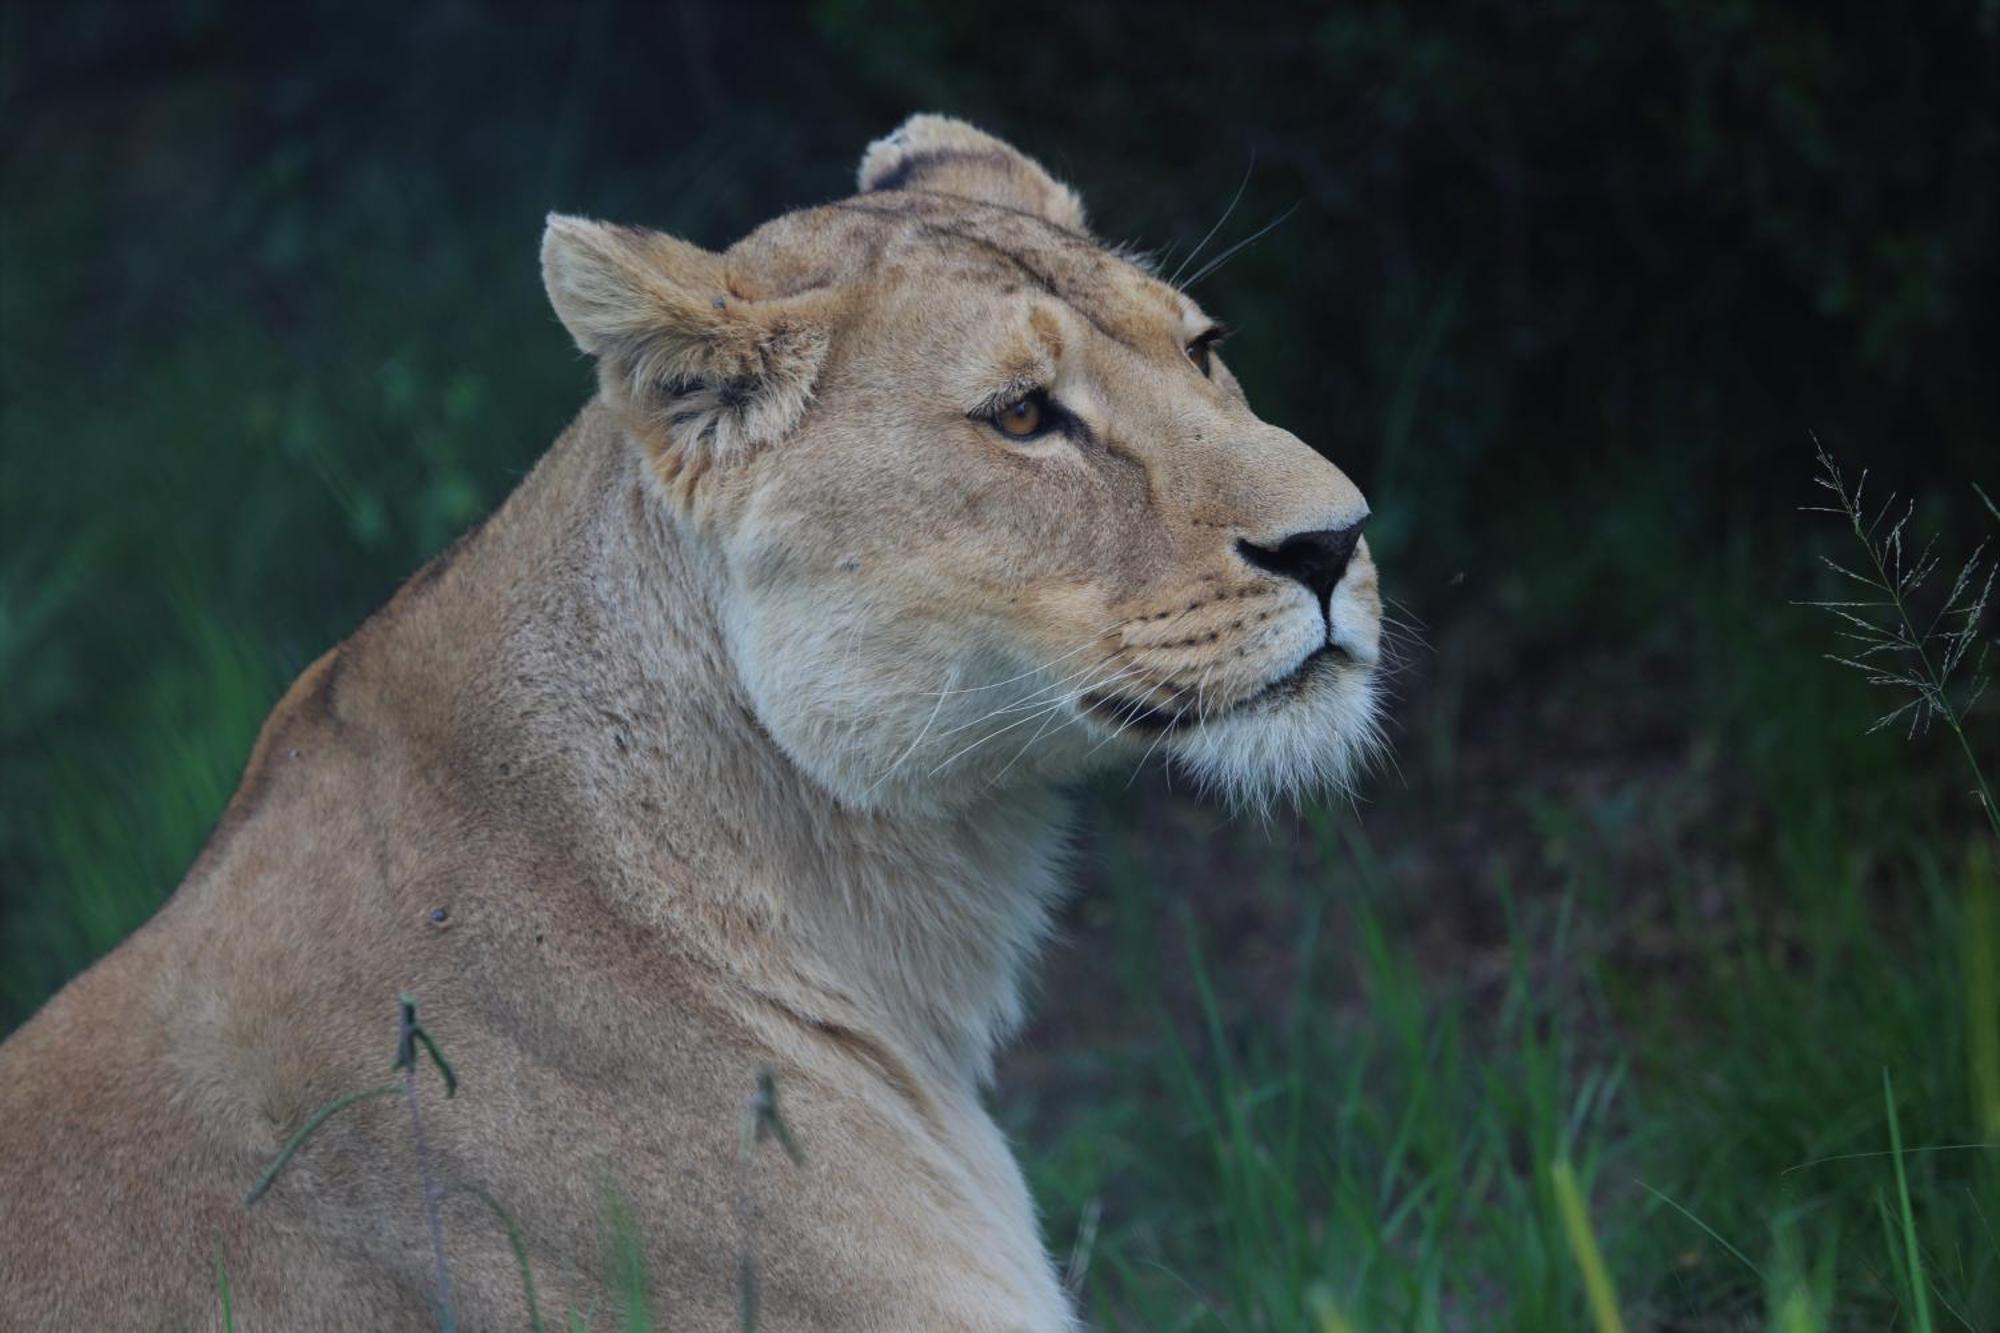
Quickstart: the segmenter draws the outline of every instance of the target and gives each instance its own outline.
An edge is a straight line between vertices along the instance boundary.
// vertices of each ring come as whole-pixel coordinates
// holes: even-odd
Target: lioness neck
[[[414,662],[450,657],[470,664],[461,679],[410,684],[448,693],[449,745],[476,795],[585,870],[585,887],[674,952],[704,959],[807,1023],[859,1030],[932,1074],[965,1086],[986,1080],[995,1047],[1020,1021],[1022,972],[1044,934],[1060,871],[1063,801],[1040,786],[987,794],[973,807],[941,814],[854,809],[839,802],[788,758],[759,723],[719,630],[726,578],[706,542],[647,478],[643,456],[602,404],[593,403],[495,516],[436,572],[411,581],[408,632],[451,637],[456,653],[414,652]]]

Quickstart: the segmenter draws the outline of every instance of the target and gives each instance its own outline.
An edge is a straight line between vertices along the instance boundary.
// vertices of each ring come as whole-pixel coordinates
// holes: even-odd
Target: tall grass
[[[1905,722],[1912,737],[1932,723],[1942,723],[1954,738],[1990,831],[2000,842],[2000,807],[1966,727],[1967,715],[1991,685],[1986,666],[1991,647],[1984,617],[1999,568],[1986,558],[1987,542],[1982,540],[1962,562],[1934,608],[1927,615],[1915,605],[1944,562],[1934,540],[1917,547],[1909,533],[1916,505],[1890,496],[1870,515],[1864,505],[1865,471],[1850,491],[1839,467],[1822,448],[1817,483],[1835,497],[1835,505],[1818,509],[1844,519],[1867,561],[1858,570],[1827,556],[1827,567],[1861,590],[1860,600],[1829,600],[1812,603],[1842,621],[1842,637],[1855,646],[1832,659],[1859,672],[1871,686],[1888,690],[1892,701],[1874,724],[1878,730]],[[1976,491],[1990,513],[1996,512],[1983,490]]]
[[[1620,1067],[1589,1060],[1521,949],[1491,1012],[1474,996],[1443,997],[1371,909],[1352,919],[1357,957],[1331,951],[1314,912],[1297,949],[1295,990],[1280,1012],[1240,1013],[1217,986],[1200,940],[1183,926],[1196,1007],[1186,1027],[1156,994],[1154,1007],[1168,1040],[1124,1053],[1106,1081],[1127,1091],[1076,1121],[1035,1168],[1037,1191],[1064,1215],[1101,1202],[1104,1217],[1087,1286],[1093,1309],[1109,1325],[1153,1328],[1450,1329],[1478,1310],[1490,1328],[1562,1328],[1579,1298],[1554,1188],[1557,1163],[1575,1158],[1573,1181],[1598,1182],[1605,1158],[1604,1130],[1620,1084]],[[1327,997],[1350,988],[1365,999],[1332,1006]]]

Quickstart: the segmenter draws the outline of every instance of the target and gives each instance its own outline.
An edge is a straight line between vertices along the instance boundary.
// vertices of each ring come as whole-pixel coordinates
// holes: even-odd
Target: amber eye
[[[1213,349],[1226,334],[1226,330],[1219,325],[1201,334],[1186,346],[1185,351],[1189,359],[1204,376],[1213,378]]]
[[[999,408],[992,418],[994,424],[1002,433],[1015,438],[1031,438],[1042,431],[1047,413],[1041,394],[1035,392]]]

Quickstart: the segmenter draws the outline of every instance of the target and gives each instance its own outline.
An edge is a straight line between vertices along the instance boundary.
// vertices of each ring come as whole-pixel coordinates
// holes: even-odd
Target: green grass
[[[1572,1037],[1556,1028],[1522,957],[1489,1022],[1437,993],[1378,922],[1364,916],[1349,980],[1358,984],[1362,1010],[1339,1018],[1314,1006],[1309,978],[1278,1023],[1231,1030],[1196,962],[1201,1018],[1182,1040],[1164,1014],[1161,1047],[1135,1054],[1110,1082],[1144,1093],[1074,1120],[1035,1168],[1044,1205],[1072,1209],[1101,1198],[1105,1218],[1089,1271],[1091,1302],[1108,1322],[1144,1328],[1291,1328],[1308,1326],[1316,1303],[1328,1301],[1353,1328],[1443,1329],[1473,1310],[1488,1311],[1488,1328],[1564,1327],[1573,1279],[1551,1185],[1554,1164],[1573,1154],[1586,1181],[1605,1167],[1604,1118],[1620,1084],[1619,1068],[1582,1062]]]
[[[214,1248],[215,1277],[219,1303],[219,1317],[224,1333],[235,1333],[233,1293],[228,1274],[225,1256],[218,1238]]]

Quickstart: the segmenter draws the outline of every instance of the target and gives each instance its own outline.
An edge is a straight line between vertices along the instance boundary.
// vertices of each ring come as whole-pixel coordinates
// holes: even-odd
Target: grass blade
[[[233,1316],[233,1295],[221,1241],[218,1236],[214,1244],[214,1260],[218,1292],[221,1306],[221,1321],[223,1333],[234,1333],[235,1328]]]
[[[1928,1286],[1917,1241],[1905,1167],[1900,1128],[1889,1069],[1883,1069],[1883,1093],[1891,1140],[1891,1150],[1898,1195],[1901,1237],[1907,1266],[1906,1275],[1918,1333],[1935,1333],[1930,1310]]]
[[[1314,1321],[1313,1328],[1314,1333],[1359,1333],[1354,1324],[1343,1312],[1331,1293],[1323,1285],[1315,1284],[1307,1291],[1306,1299]]]
[[[1615,1289],[1592,1231],[1587,1204],[1568,1157],[1561,1157],[1550,1167],[1550,1177],[1568,1244],[1581,1275],[1596,1333],[1625,1333],[1625,1326],[1618,1309]]]
[[[245,1207],[253,1205],[266,1193],[306,1139],[334,1114],[361,1101],[383,1096],[400,1094],[403,1090],[401,1083],[390,1083],[338,1097],[322,1106],[293,1134],[244,1198]]]
[[[1764,1276],[1762,1270],[1741,1251],[1693,1213],[1670,1197],[1643,1181],[1637,1181],[1639,1185],[1655,1198],[1670,1207],[1693,1224],[1752,1273],[1760,1278]]]
[[[2000,914],[1996,914],[1993,868],[1989,848],[1983,840],[1975,840],[1968,848],[1965,871],[1964,976],[1967,1010],[1969,1058],[1979,1123],[1985,1138],[2000,1138],[2000,959],[1996,959],[1996,942],[2000,940]]]
[[[524,1238],[520,1228],[511,1216],[485,1188],[473,1186],[473,1191],[497,1217],[503,1226],[515,1255],[520,1269],[525,1298],[528,1309],[531,1333],[543,1333],[544,1326],[539,1311],[536,1291]]]

